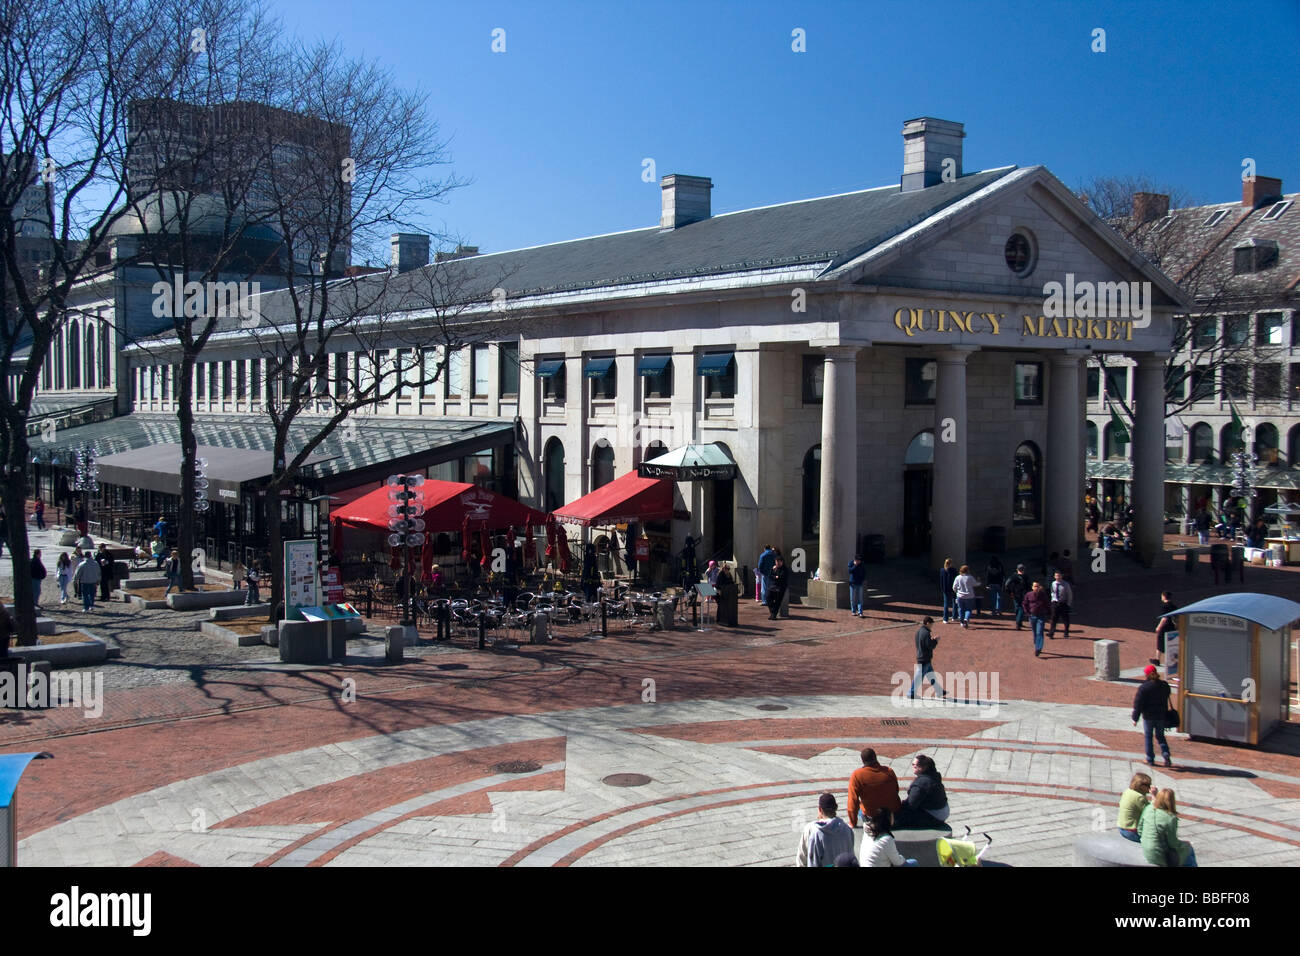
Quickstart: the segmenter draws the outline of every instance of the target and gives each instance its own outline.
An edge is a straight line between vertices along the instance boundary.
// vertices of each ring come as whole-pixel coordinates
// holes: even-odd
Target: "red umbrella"
[[[568,573],[571,563],[571,556],[566,533],[557,533],[561,572]]]
[[[491,551],[492,551],[489,532],[485,529],[480,531],[480,544],[482,552],[482,556],[480,560],[480,564],[483,568],[487,568],[491,560]]]
[[[546,527],[547,546],[545,550],[545,557],[548,564],[553,563],[556,557],[557,524],[554,517],[547,516]]]
[[[462,560],[468,563],[470,556],[469,548],[471,543],[470,539],[469,524],[467,516],[463,521],[462,534],[462,550],[461,554]]]
[[[524,556],[526,561],[531,562],[535,562],[537,557],[537,550],[534,538],[532,526],[528,525],[525,530],[526,534],[524,548]]]

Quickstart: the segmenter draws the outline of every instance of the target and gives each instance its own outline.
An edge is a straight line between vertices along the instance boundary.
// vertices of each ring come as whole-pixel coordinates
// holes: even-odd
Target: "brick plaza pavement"
[[[970,630],[939,624],[938,671],[996,674],[998,704],[899,707],[896,674],[910,674],[912,637],[919,616],[934,612],[929,581],[877,567],[870,577],[878,596],[867,618],[794,607],[790,619],[772,623],[752,602],[742,602],[740,629],[625,633],[591,641],[577,634],[510,652],[424,647],[398,666],[361,658],[330,667],[288,667],[260,657],[196,667],[184,679],[111,691],[98,721],[68,709],[5,713],[0,735],[3,751],[49,750],[56,759],[33,763],[22,783],[19,825],[23,863],[260,865],[437,864],[786,864],[822,790],[842,791],[860,746],[873,745],[906,784],[912,754],[932,753],[949,789],[954,824],[992,833],[997,859],[1021,865],[1068,865],[1074,837],[1112,823],[1117,795],[1141,761],[1141,738],[1127,718],[1135,684],[1091,681],[1093,639],[1119,639],[1122,667],[1134,672],[1150,657],[1157,591],[1171,583],[1181,604],[1214,592],[1205,567],[1190,578],[1118,566],[1080,585],[1072,640],[1049,642],[1043,658],[1033,658],[1028,631],[984,617]],[[1300,734],[1288,726],[1259,751],[1170,738],[1177,766],[1152,776],[1178,791],[1184,836],[1195,844],[1202,865],[1289,863],[1300,836]],[[1295,571],[1251,568],[1244,588],[1297,597]],[[109,668],[148,668],[128,651]]]

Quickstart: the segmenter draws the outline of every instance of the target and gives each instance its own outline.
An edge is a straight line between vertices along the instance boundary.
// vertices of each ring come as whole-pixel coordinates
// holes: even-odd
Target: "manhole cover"
[[[602,780],[603,783],[610,786],[621,787],[636,787],[643,786],[652,782],[652,778],[643,774],[631,773],[617,773],[606,776]]]
[[[789,709],[786,705],[774,704],[764,704],[760,705],[757,705],[756,709],[763,711],[784,711]]]
[[[454,670],[467,669],[469,665],[461,663],[450,663],[448,664],[442,664],[436,665],[437,669],[442,670]]]
[[[908,726],[908,720],[900,718],[886,718],[881,720],[881,723],[886,726]]]
[[[511,774],[536,772],[542,769],[542,765],[533,761],[508,761],[496,765],[492,768],[494,772],[499,773]]]

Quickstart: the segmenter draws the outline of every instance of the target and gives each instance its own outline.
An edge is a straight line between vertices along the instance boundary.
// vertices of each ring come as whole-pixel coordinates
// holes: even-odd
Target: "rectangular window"
[[[1015,405],[1020,406],[1043,404],[1042,375],[1042,362],[1037,362],[1015,362],[1014,385]]]
[[[517,397],[519,392],[519,346],[515,343],[500,343],[498,347],[500,369],[499,374],[501,397]]]
[[[178,364],[171,367],[171,385],[170,394],[172,402],[178,402],[180,398],[182,370],[182,366]]]
[[[415,365],[414,349],[397,349],[396,356],[395,373],[398,377],[398,397],[404,399],[411,397],[413,390],[410,383],[417,380],[419,372]]]
[[[383,396],[392,394],[396,386],[396,366],[393,350],[381,349],[375,353],[374,357],[377,380],[377,386],[376,397],[382,399]]]
[[[445,396],[449,399],[459,399],[464,385],[465,370],[464,353],[462,349],[450,349],[447,354],[447,360],[445,372],[446,378],[446,387]]]
[[[553,359],[549,360],[538,360],[536,367],[536,375],[542,382],[542,393],[545,400],[556,403],[564,403],[566,399],[566,362],[562,359]]]
[[[367,352],[360,352],[356,354],[357,364],[357,374],[356,378],[358,398],[373,398],[376,382],[377,355]]]
[[[228,361],[222,363],[222,396],[224,400],[229,401],[234,397],[234,387],[232,363]]]
[[[245,401],[247,398],[247,362],[240,360],[235,364],[236,375],[235,398],[239,401]]]
[[[1283,314],[1279,312],[1262,314],[1257,317],[1256,340],[1256,345],[1261,347],[1266,346],[1280,346],[1284,344],[1283,335]]]
[[[704,398],[730,399],[735,397],[737,376],[736,364],[733,353],[709,353],[701,356],[697,369],[704,378]]]
[[[1247,394],[1247,371],[1246,366],[1238,364],[1227,364],[1222,367],[1221,385],[1223,398],[1244,399]]]
[[[219,400],[220,394],[220,367],[218,363],[206,363],[208,366],[208,397],[211,402],[215,402]]]
[[[617,390],[616,363],[614,357],[600,357],[587,360],[584,370],[585,377],[591,381],[591,396],[593,400],[614,400],[617,396]]]
[[[1192,370],[1191,377],[1191,401],[1200,402],[1212,400],[1215,393],[1215,373],[1213,368],[1209,366],[1199,365]]]
[[[200,363],[195,363],[194,368],[194,385],[193,394],[195,399],[201,401],[205,400],[206,394],[205,381],[206,377],[204,364]]]
[[[422,350],[421,359],[422,364],[420,373],[422,381],[422,395],[427,398],[433,398],[437,397],[436,389],[438,385],[439,367],[439,354],[436,348]]]
[[[161,387],[159,397],[165,401],[172,395],[172,384],[171,384],[173,369],[171,365],[161,366]]]
[[[490,368],[489,359],[490,355],[489,346],[485,344],[472,346],[472,373],[473,389],[472,394],[474,398],[487,398],[490,390]]]
[[[937,363],[933,360],[921,358],[906,358],[905,363],[905,406],[933,406],[935,402],[937,379]]]
[[[101,386],[106,388],[111,386],[112,382],[113,353],[110,349],[111,339],[111,330],[109,322],[105,321],[100,324],[100,353],[99,357],[100,363],[100,376]]]
[[[644,397],[658,399],[671,398],[673,389],[673,367],[670,355],[650,355],[641,357],[638,363],[638,374],[644,382]]]
[[[1300,402],[1300,363],[1294,363],[1290,365],[1290,385],[1289,394],[1291,402]]]
[[[1087,376],[1086,385],[1087,389],[1086,396],[1087,400],[1092,401],[1096,401],[1100,399],[1100,394],[1101,390],[1100,383],[1101,379],[1100,368],[1095,366],[1089,366],[1087,369]]]
[[[1186,399],[1189,374],[1187,366],[1173,365],[1168,372],[1168,386],[1171,396],[1178,400]]]
[[[804,355],[802,359],[802,400],[804,405],[814,405],[823,403],[825,364],[824,358],[819,355]]]
[[[1217,316],[1201,316],[1194,320],[1191,339],[1193,349],[1213,348],[1217,341]]]
[[[1281,365],[1271,363],[1255,365],[1255,397],[1257,401],[1277,401],[1281,396]]]
[[[334,353],[333,361],[334,365],[334,394],[336,399],[345,400],[349,393],[349,353],[343,352]]]
[[[1112,366],[1105,369],[1106,392],[1107,396],[1113,399],[1122,399],[1127,401],[1128,391],[1129,368],[1125,366]]]
[[[1225,316],[1224,327],[1224,341],[1226,346],[1231,347],[1243,346],[1247,344],[1249,335],[1249,317],[1244,315]]]

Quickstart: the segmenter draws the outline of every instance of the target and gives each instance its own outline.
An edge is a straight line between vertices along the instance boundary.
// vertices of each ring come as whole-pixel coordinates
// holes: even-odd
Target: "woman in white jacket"
[[[891,867],[916,866],[918,861],[904,858],[899,851],[890,826],[890,813],[886,810],[881,810],[867,820],[859,855],[861,867]]]
[[[957,601],[957,616],[963,628],[969,628],[968,620],[976,605],[976,579],[970,573],[969,565],[962,565],[954,582],[953,588]]]

